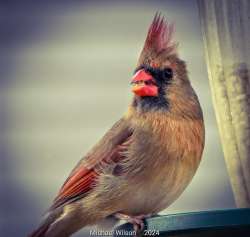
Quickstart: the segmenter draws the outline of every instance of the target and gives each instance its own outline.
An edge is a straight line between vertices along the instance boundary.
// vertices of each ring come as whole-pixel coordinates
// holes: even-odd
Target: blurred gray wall
[[[226,171],[213,110],[208,82],[197,8],[195,0],[164,1],[112,2],[60,1],[60,4],[43,1],[35,3],[1,3],[0,12],[0,141],[0,172],[1,208],[0,216],[1,236],[8,237],[24,236],[37,225],[42,215],[53,199],[62,183],[77,162],[98,140],[112,124],[122,116],[132,96],[129,82],[146,35],[147,29],[156,11],[160,10],[168,19],[176,23],[176,38],[180,44],[179,49],[181,57],[187,61],[192,83],[200,99],[204,112],[206,127],[206,145],[202,163],[193,181],[179,199],[163,213],[171,213],[235,207]]]

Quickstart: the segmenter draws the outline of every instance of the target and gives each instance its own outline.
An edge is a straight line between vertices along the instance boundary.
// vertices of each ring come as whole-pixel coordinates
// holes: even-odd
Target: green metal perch
[[[141,236],[184,236],[195,237],[199,236],[212,237],[225,237],[223,236],[231,237],[229,236],[245,237],[250,236],[250,208],[244,208],[240,209],[224,210],[198,212],[178,214],[169,215],[152,217],[145,220],[145,230]],[[133,230],[133,225],[127,223],[117,227],[114,232],[114,237],[128,237]]]

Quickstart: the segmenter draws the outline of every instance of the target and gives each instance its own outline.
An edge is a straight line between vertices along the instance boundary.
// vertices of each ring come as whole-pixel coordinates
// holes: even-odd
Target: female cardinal
[[[34,237],[65,237],[70,235],[85,226],[94,224],[110,216],[114,216],[119,219],[124,219],[133,224],[136,230],[143,227],[143,218],[155,214],[169,206],[181,194],[193,177],[199,165],[204,145],[204,128],[202,111],[197,97],[189,81],[185,64],[177,55],[177,44],[172,41],[173,26],[157,13],[150,27],[136,69],[132,78],[132,90],[135,95],[127,112],[86,155],[73,170],[63,185],[39,228],[29,236]]]

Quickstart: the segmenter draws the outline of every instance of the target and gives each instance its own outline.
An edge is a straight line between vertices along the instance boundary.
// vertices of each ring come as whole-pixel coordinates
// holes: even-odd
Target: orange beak
[[[158,88],[156,85],[154,78],[143,69],[142,69],[138,71],[137,72],[132,78],[132,80],[131,84],[133,85],[132,90],[135,94],[142,97],[149,96],[158,96]]]

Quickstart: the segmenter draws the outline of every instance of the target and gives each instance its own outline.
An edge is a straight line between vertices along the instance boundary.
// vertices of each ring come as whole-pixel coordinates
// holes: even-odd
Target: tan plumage
[[[136,74],[134,81],[136,87],[134,99],[127,112],[107,133],[93,149],[79,163],[61,189],[40,228],[33,233],[31,237],[58,237],[68,236],[86,225],[92,225],[109,216],[119,213],[132,216],[155,214],[164,209],[176,200],[191,180],[200,162],[204,144],[204,127],[202,113],[197,97],[188,80],[185,63],[179,59],[176,50],[176,44],[172,42],[173,27],[167,24],[164,19],[157,14],[150,28],[137,68],[140,72]],[[168,73],[166,79],[163,73],[167,67]],[[145,75],[150,79],[138,78],[141,75]],[[147,93],[156,93],[155,96],[147,96]]]

